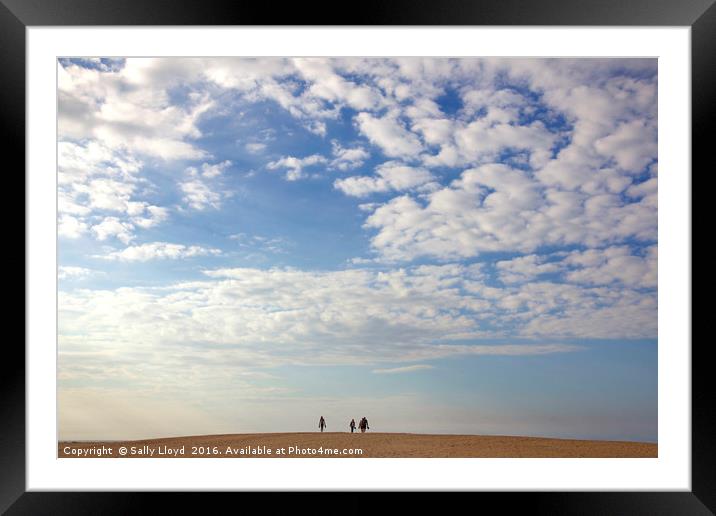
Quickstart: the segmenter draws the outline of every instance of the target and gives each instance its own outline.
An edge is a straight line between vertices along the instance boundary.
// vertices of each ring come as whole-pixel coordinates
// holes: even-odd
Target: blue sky
[[[203,433],[312,430],[322,413],[332,429],[343,430],[350,419],[368,415],[374,430],[527,435],[657,441],[657,64],[651,59],[281,59],[205,58],[105,59],[60,59],[58,68],[59,410],[61,438],[112,439]]]

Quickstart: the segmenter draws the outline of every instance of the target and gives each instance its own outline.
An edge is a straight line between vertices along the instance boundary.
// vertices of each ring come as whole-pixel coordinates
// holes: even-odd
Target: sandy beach
[[[366,433],[317,432],[313,433],[286,433],[232,434],[176,437],[129,441],[62,441],[58,443],[58,458],[102,458],[113,457],[136,458],[281,458],[287,457],[310,458],[551,458],[657,458],[658,446],[654,443],[618,441],[575,440],[511,436],[445,435],[370,432]]]

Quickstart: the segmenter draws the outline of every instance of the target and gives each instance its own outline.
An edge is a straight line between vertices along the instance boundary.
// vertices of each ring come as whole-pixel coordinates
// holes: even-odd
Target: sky
[[[657,63],[656,59],[240,58],[68,58],[58,60],[58,416],[60,439],[125,439],[221,433],[314,431],[322,414],[330,431],[347,431],[350,418],[368,417],[372,431],[507,435],[657,441]]]

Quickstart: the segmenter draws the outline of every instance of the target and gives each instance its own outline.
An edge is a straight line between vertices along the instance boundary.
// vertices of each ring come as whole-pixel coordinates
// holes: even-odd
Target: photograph
[[[61,460],[87,458],[361,459],[366,458],[659,458],[658,396],[658,59],[654,57],[441,57],[147,56],[69,55],[56,58],[57,171],[45,170],[48,182],[56,178],[57,270],[57,457]]]

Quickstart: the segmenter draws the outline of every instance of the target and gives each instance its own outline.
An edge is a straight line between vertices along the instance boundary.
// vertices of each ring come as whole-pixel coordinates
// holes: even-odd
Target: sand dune
[[[294,457],[311,458],[416,458],[483,457],[502,458],[513,457],[528,458],[551,457],[613,458],[620,457],[658,457],[658,444],[649,443],[617,441],[575,440],[509,436],[445,435],[370,432],[363,434],[357,433],[318,432],[314,433],[279,433],[214,435],[175,437],[132,441],[63,441],[58,444],[59,458],[70,457],[188,458],[215,457],[252,458]]]

